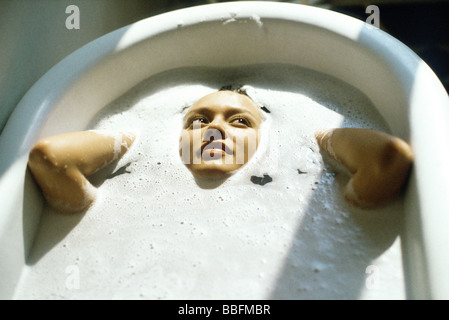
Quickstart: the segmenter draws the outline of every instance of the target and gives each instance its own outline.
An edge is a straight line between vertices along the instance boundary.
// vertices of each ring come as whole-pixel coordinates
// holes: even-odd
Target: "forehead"
[[[230,91],[220,91],[205,96],[198,100],[188,111],[188,113],[201,111],[208,110],[216,112],[221,111],[233,109],[240,112],[246,112],[250,113],[255,117],[261,120],[260,110],[252,100],[248,97],[242,94]]]

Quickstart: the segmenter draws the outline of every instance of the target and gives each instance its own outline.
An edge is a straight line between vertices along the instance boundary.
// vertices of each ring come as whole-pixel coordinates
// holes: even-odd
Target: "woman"
[[[262,110],[245,92],[239,89],[225,88],[200,99],[189,109],[185,117],[180,142],[180,155],[184,163],[194,176],[209,179],[221,179],[231,175],[250,160],[258,148],[260,139],[260,128],[265,118]],[[29,167],[48,202],[59,211],[69,213],[82,211],[89,207],[95,200],[97,189],[90,184],[87,177],[119,158],[128,151],[136,138],[132,133],[112,133],[97,131],[83,131],[46,138],[38,142],[30,152]],[[360,207],[368,207],[381,204],[398,194],[407,179],[413,158],[410,146],[402,140],[387,134],[371,130],[348,128],[320,131],[316,135],[318,144],[325,152],[345,166],[353,176],[345,188],[345,196],[347,200]]]

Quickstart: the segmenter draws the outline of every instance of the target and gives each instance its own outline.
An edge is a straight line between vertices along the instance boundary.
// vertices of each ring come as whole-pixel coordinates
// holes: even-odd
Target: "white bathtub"
[[[0,141],[0,194],[2,207],[0,217],[0,297],[6,299],[13,297],[36,233],[44,202],[26,168],[29,150],[37,140],[45,136],[84,129],[100,109],[152,75],[175,68],[189,66],[229,67],[249,64],[272,63],[285,63],[304,67],[336,77],[356,87],[368,96],[392,129],[393,133],[410,142],[416,153],[416,161],[405,197],[405,232],[401,239],[404,262],[404,274],[408,298],[449,299],[449,256],[449,234],[446,229],[449,224],[449,168],[445,163],[449,157],[449,100],[443,86],[428,66],[407,47],[387,34],[360,21],[334,12],[307,6],[265,2],[238,2],[203,6],[176,11],[144,20],[101,37],[75,52],[53,68],[32,87],[17,107],[5,128]]]

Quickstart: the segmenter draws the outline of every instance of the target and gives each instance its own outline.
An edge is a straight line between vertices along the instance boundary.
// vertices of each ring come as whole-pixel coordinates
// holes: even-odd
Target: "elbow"
[[[388,170],[393,172],[402,171],[409,171],[410,168],[414,160],[414,156],[413,151],[409,144],[402,140],[398,138],[392,138],[385,146],[381,162],[381,166],[388,168]]]
[[[32,172],[33,174],[43,170],[46,167],[52,163],[49,160],[49,149],[47,144],[43,141],[38,141],[40,142],[36,143],[30,152],[28,162],[28,166]]]
[[[371,162],[368,162],[358,170],[346,187],[345,196],[352,203],[360,207],[367,208],[374,207],[385,204],[401,193],[404,189],[407,183],[414,160],[412,149],[407,143],[397,138],[393,138],[385,144],[383,150],[378,157],[373,157]]]
[[[52,141],[44,139],[36,143],[30,152],[29,157],[28,164],[31,170],[41,170],[60,169],[68,164],[68,159],[61,156],[60,151],[56,145]]]
[[[39,142],[31,149],[29,157],[28,166],[33,177],[50,206],[62,213],[77,213],[83,211],[93,204],[96,197],[96,188],[91,185],[76,166],[72,165],[59,156],[51,144],[44,140]]]

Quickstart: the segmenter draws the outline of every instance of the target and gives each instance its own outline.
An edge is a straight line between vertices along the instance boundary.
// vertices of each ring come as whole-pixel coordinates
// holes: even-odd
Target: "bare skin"
[[[244,95],[230,91],[220,91],[208,95],[197,101],[189,110],[184,119],[183,131],[180,142],[180,154],[185,164],[194,175],[206,178],[214,178],[229,174],[237,170],[249,161],[257,149],[259,141],[259,128],[262,122],[261,111],[250,98]]]
[[[38,142],[31,151],[28,163],[30,170],[48,202],[57,210],[64,213],[74,213],[82,211],[89,207],[94,201],[96,197],[96,190],[86,178],[120,157],[129,149],[135,139],[134,135],[119,133],[111,135],[93,131],[82,131],[55,136],[44,139]]]
[[[181,158],[194,175],[213,179],[231,174],[247,163],[257,149],[259,140],[259,128],[263,120],[258,108],[250,98],[244,95],[229,91],[221,91],[203,97],[188,111],[184,119],[183,131],[179,147]],[[83,211],[96,200],[96,188],[91,185],[87,177],[119,158],[130,148],[135,139],[134,135],[122,133],[108,133],[92,131],[82,131],[50,137],[39,141],[30,152],[29,167],[48,202],[60,212],[71,213]],[[345,194],[346,199],[357,206],[365,208],[382,204],[398,194],[406,181],[413,161],[413,155],[410,146],[403,141],[390,135],[372,130],[343,128],[317,132],[316,136],[319,146],[333,158],[345,166],[353,176],[346,187]],[[195,136],[199,137],[199,142],[195,143]]]
[[[401,139],[381,132],[366,129],[348,128],[341,128],[330,130],[325,130],[315,133],[319,145],[324,151],[347,168],[352,176],[345,189],[345,196],[348,201],[359,207],[366,208],[373,207],[387,202],[399,193],[407,180],[413,160],[413,153],[411,147]]]

